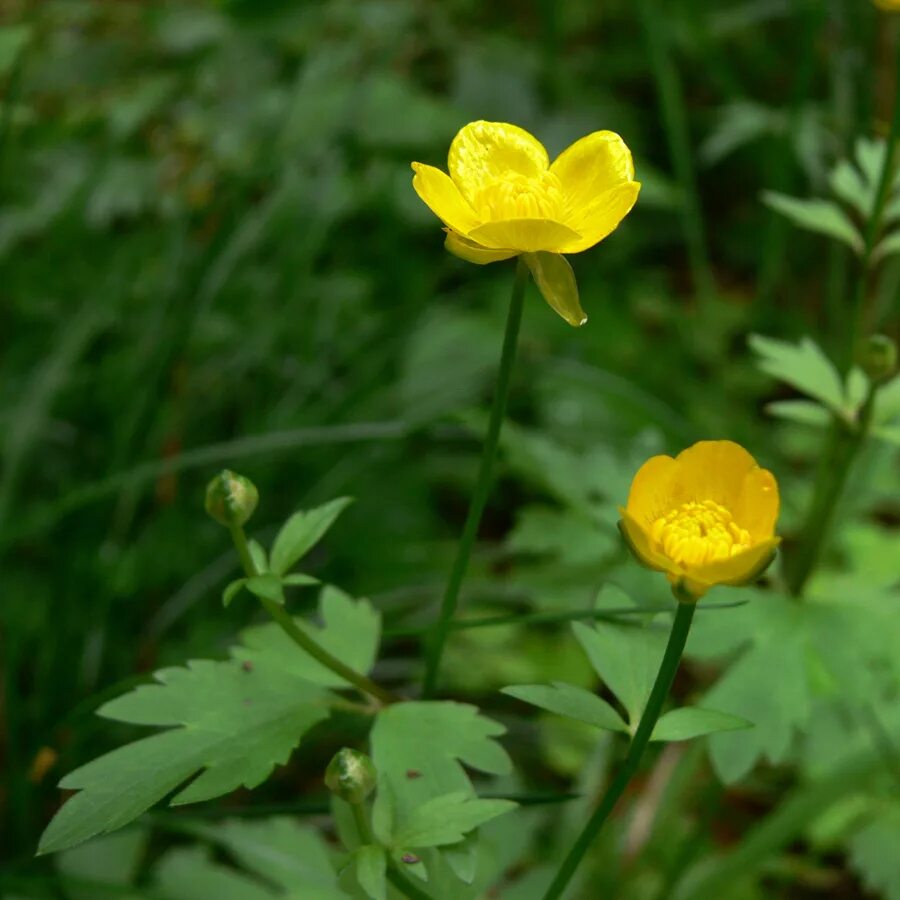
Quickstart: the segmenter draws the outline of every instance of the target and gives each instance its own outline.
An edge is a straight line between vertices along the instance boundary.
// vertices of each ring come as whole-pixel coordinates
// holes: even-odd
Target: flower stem
[[[264,597],[258,597],[261,603],[271,617],[294,642],[306,653],[321,664],[355,687],[363,694],[371,697],[383,705],[399,701],[397,697],[361,673],[354,670],[326,650],[311,636],[299,627],[291,615],[279,603]],[[229,530],[242,565],[248,578],[259,574],[251,556],[243,527],[233,525]]]
[[[570,850],[552,883],[544,895],[543,900],[556,900],[561,896],[586,853],[637,770],[669,692],[682,656],[696,607],[695,600],[679,600],[665,652],[645,709],[621,767],[607,789],[594,812]]]
[[[852,425],[836,420],[832,427],[828,448],[819,471],[814,494],[801,535],[801,540],[796,552],[793,565],[787,568],[786,576],[789,592],[796,597],[801,596],[824,548],[838,503],[841,497],[854,460],[865,442],[870,426],[878,385],[873,382],[861,408],[856,422]]]
[[[387,878],[402,894],[411,900],[431,900],[430,896],[409,881],[405,875],[397,869],[397,864],[388,851],[384,850],[387,854]],[[351,803],[350,805],[361,843],[365,845],[374,845],[375,841],[364,803]]]
[[[423,696],[427,697],[434,693],[444,647],[458,603],[460,589],[467,570],[470,554],[487,500],[499,438],[507,403],[512,368],[516,352],[523,307],[524,294],[529,272],[524,261],[519,256],[508,313],[499,368],[489,422],[476,483],[461,538],[443,597],[439,617],[429,637],[423,686]]]

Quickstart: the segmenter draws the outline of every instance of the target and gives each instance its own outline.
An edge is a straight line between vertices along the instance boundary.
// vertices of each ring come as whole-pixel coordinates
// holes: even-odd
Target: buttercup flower
[[[779,507],[778,485],[772,473],[758,466],[750,453],[732,441],[701,441],[673,458],[663,455],[651,458],[640,468],[632,483],[626,507],[621,509],[620,529],[634,554],[646,566],[665,573],[679,595],[698,599],[715,584],[740,585],[756,579],[772,561],[780,539],[774,533]]]
[[[522,254],[547,302],[570,324],[577,326],[586,322],[571,269],[561,255],[585,251],[609,235],[635,204],[641,185],[635,181],[631,152],[617,133],[597,131],[575,142],[551,164],[544,146],[528,132],[512,124],[477,121],[463,127],[451,143],[448,159],[448,174],[434,167],[413,161],[413,185],[419,196],[446,225],[446,249],[467,261],[483,265]]]

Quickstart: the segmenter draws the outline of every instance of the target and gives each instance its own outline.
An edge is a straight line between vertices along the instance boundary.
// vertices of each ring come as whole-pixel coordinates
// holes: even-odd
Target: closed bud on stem
[[[867,338],[861,350],[860,357],[860,365],[873,382],[878,383],[888,380],[896,373],[898,364],[898,349],[896,344],[890,337],[880,334],[875,334]]]
[[[324,780],[329,790],[350,804],[361,804],[372,792],[376,787],[377,775],[374,765],[368,756],[358,751],[348,748],[344,748],[336,753],[327,767]]]
[[[256,508],[259,498],[257,488],[250,480],[226,469],[213,478],[207,486],[205,502],[205,509],[214,520],[227,527],[241,527],[249,520]]]

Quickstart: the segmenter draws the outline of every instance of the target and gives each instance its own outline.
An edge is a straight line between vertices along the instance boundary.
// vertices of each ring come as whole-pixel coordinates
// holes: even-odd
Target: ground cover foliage
[[[900,198],[890,166],[898,19],[862,0],[489,4],[400,0],[133,2],[0,0],[0,552],[3,572],[0,608],[0,898],[320,898],[402,896],[396,873],[432,898],[540,898],[615,766],[644,708],[662,653],[673,602],[665,579],[634,564],[615,527],[633,475],[647,458],[709,437],[736,439],[780,479],[784,551],[760,584],[712,592],[700,602],[684,661],[637,780],[580,869],[568,896],[642,898],[900,897],[900,654],[898,650],[900,379],[875,384],[852,345],[873,332],[898,335]],[[441,227],[410,189],[412,158],[440,166],[460,125],[480,118],[520,123],[556,153],[586,132],[607,127],[627,138],[644,189],[626,223],[597,249],[571,258],[589,323],[572,330],[529,289],[496,477],[446,652],[437,698],[416,699],[427,644],[475,478],[514,264],[472,267],[443,252]],[[261,499],[247,530],[255,572],[242,572],[226,531],[203,513],[205,484],[224,466],[252,478]],[[379,776],[367,836],[347,803],[322,783],[330,759],[344,746],[367,751]],[[260,607],[272,603],[338,659],[409,700],[377,708],[293,644]],[[828,475],[849,460],[828,540],[806,571],[802,548]]]

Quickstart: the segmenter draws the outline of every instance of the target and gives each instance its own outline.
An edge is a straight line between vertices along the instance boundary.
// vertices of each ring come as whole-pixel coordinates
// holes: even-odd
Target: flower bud
[[[205,508],[208,514],[219,523],[227,527],[240,527],[249,520],[256,508],[258,501],[258,492],[254,484],[246,478],[228,470],[224,470],[210,481],[206,491]]]
[[[860,357],[860,365],[871,380],[877,383],[885,381],[894,375],[897,370],[898,358],[898,351],[896,343],[888,336],[880,334],[875,334],[867,338],[861,350]]]
[[[374,765],[368,756],[358,751],[348,748],[343,748],[334,755],[325,772],[325,783],[329,790],[348,803],[355,804],[362,803],[376,787],[377,774]]]

